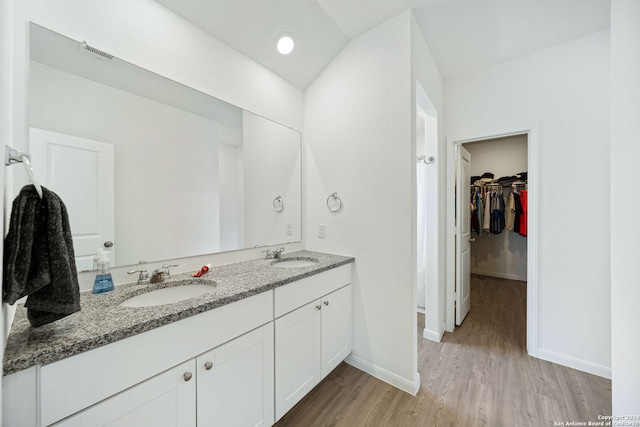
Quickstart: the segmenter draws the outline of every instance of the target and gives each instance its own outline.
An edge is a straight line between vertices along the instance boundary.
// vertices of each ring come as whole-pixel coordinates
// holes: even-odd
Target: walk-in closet
[[[517,135],[508,137],[465,143],[464,147],[471,155],[470,171],[471,177],[471,190],[469,196],[469,207],[471,211],[471,274],[521,281],[527,281],[527,194],[528,190],[527,175],[527,135]]]

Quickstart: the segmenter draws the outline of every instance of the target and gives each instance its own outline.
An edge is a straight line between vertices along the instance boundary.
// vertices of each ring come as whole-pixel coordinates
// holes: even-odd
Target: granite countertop
[[[193,278],[190,273],[172,275],[167,281],[155,284],[133,282],[116,286],[114,291],[102,294],[81,293],[81,311],[49,324],[33,329],[28,322],[26,308],[21,304],[17,308],[5,350],[3,366],[4,376],[37,365],[47,364],[213,309],[275,288],[286,284],[354,261],[354,258],[307,251],[300,251],[283,255],[283,259],[316,258],[319,262],[313,266],[287,269],[271,267],[272,259],[259,259],[214,267],[205,275],[200,278]],[[118,305],[133,296],[189,280],[201,284],[216,284],[212,291],[201,296],[178,302],[159,306],[130,308]]]

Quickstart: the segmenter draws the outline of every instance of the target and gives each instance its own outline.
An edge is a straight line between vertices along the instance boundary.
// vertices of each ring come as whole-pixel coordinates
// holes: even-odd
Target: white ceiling
[[[604,29],[609,28],[610,0],[267,0],[155,0],[241,53],[270,69],[299,88],[305,89],[351,39],[409,8],[413,8],[418,23],[444,78],[504,61]],[[289,33],[294,37],[296,45],[294,51],[286,56],[279,55],[274,48],[276,38],[282,33]]]

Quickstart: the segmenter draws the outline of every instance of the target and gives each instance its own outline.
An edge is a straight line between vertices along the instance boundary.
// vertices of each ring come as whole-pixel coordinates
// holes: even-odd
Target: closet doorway
[[[456,307],[463,307],[461,298],[469,293],[470,274],[527,282],[527,353],[532,356],[537,356],[537,189],[538,130],[536,125],[498,132],[474,135],[464,138],[448,140],[449,157],[447,235],[447,278],[445,303],[446,330],[450,332],[464,319],[456,318]],[[507,230],[506,219],[495,218],[493,210],[486,216],[487,202],[492,210],[503,196],[506,210],[512,191],[514,200],[522,194],[527,196],[527,217],[521,230]],[[481,224],[472,222],[462,209],[471,210],[472,191],[483,196]],[[470,153],[465,160],[460,153]],[[464,173],[468,173],[465,182],[461,178]],[[468,262],[468,270],[464,269],[464,261]],[[469,221],[467,227],[463,226],[462,221]],[[469,251],[464,255],[465,243]],[[459,288],[466,283],[467,290]]]
[[[470,154],[470,195],[471,221],[470,270],[472,274],[527,282],[527,244],[526,213],[522,210],[528,208],[526,196],[528,191],[527,172],[528,163],[527,148],[527,136],[522,134],[500,138],[466,143],[462,145]]]

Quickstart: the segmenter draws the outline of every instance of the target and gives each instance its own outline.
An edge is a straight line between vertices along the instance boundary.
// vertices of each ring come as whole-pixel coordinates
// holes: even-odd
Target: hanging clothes
[[[475,202],[475,194],[471,194],[470,211],[470,217],[471,231],[475,231],[477,233],[479,226],[478,218],[477,213],[477,206]]]
[[[482,227],[484,219],[484,205],[482,199],[481,192],[480,190],[476,190],[475,194],[476,212],[477,214],[478,226],[476,231],[479,236],[483,235],[482,234]]]
[[[509,195],[507,204],[505,212],[505,228],[509,231],[514,231],[515,209],[514,192],[512,191]]]
[[[483,226],[483,230],[487,232],[490,232],[491,226],[491,199],[490,194],[487,190],[484,194],[484,208]]]
[[[523,236],[527,236],[527,224],[528,194],[526,189],[520,190],[520,200],[521,208],[522,212],[519,219],[520,221],[519,234]]]
[[[491,232],[494,234],[499,234],[503,231],[505,224],[505,220],[504,216],[505,206],[504,199],[500,191],[495,190],[491,192],[492,204],[492,217]]]
[[[498,234],[499,224],[499,204],[497,198],[497,193],[494,189],[491,193],[491,223],[490,230],[492,234]]]
[[[520,195],[515,193],[514,198],[515,207],[514,212],[515,210],[514,217],[514,227],[513,231],[517,233],[520,233],[520,218],[522,214],[522,209]]]

